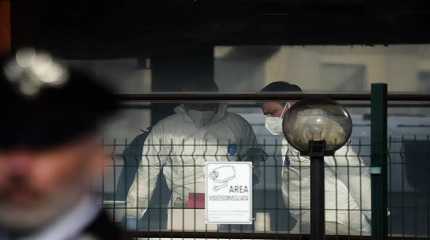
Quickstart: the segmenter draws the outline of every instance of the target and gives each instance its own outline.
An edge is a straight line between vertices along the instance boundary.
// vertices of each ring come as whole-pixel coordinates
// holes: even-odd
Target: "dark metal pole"
[[[309,145],[310,147],[311,173],[311,240],[320,240],[325,238],[325,199],[324,176],[324,165],[325,141],[311,141]]]
[[[383,240],[387,235],[387,174],[387,84],[377,83],[379,84],[372,84],[371,91],[371,165],[371,194],[372,202],[371,200],[372,210],[372,239],[379,240]]]

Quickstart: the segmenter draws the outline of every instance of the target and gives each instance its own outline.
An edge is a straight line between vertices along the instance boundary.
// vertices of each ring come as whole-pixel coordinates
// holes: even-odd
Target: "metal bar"
[[[387,160],[390,164],[389,165],[389,170],[387,169],[388,172],[387,177],[387,178],[390,183],[390,188],[388,189],[387,190],[387,195],[391,195],[391,192],[393,192],[393,186],[391,183],[392,183],[394,178],[393,173],[393,167],[394,165],[392,160],[391,159],[391,154],[392,150],[391,150],[393,143],[392,136],[389,136],[387,150],[388,151],[387,156]],[[393,225],[393,221],[390,221],[389,226],[387,226],[387,228],[388,236],[392,236],[394,231]],[[387,202],[387,208],[389,209],[393,209],[393,199],[394,198],[390,197]]]
[[[324,153],[325,145],[324,141],[311,141],[310,144],[311,180],[311,240],[320,240],[325,239],[325,189],[324,182]]]
[[[319,240],[324,239],[325,231],[325,227],[324,196],[324,157],[312,157],[310,158],[311,162],[311,240]]]
[[[196,238],[203,239],[201,238],[220,239],[287,239],[308,240],[310,235],[296,234],[270,233],[247,233],[225,232],[170,232],[172,231],[161,232],[135,231],[133,232],[129,231],[127,235],[132,238]],[[339,240],[345,239],[352,240],[369,240],[372,238],[368,236],[355,236],[333,235],[327,235],[325,240],[330,240],[334,239]],[[413,239],[429,239],[425,236],[421,237],[398,237],[394,236],[392,237],[387,237],[386,239],[400,239],[404,240]]]
[[[212,101],[216,100],[221,101],[260,101],[277,99],[278,100],[299,100],[306,97],[321,98],[329,98],[333,100],[351,100],[355,101],[360,100],[367,101],[371,99],[371,94],[367,93],[291,93],[261,93],[257,92],[245,93],[213,93],[191,92],[154,92],[146,94],[118,94],[117,96],[120,101],[146,101],[157,102],[200,101]],[[387,100],[392,101],[430,101],[430,94],[393,93],[387,96]]]
[[[372,84],[371,111],[371,186],[372,202],[371,200],[372,208],[372,239],[379,240],[386,239],[388,227],[387,226],[387,85],[379,83],[377,84]]]
[[[388,108],[408,108],[412,107],[421,108],[428,108],[430,107],[430,103],[414,102],[407,102],[409,103],[403,102],[405,103],[394,103],[388,104]],[[151,110],[152,108],[151,104],[146,103],[142,103],[130,104],[126,103],[124,104],[120,104],[119,108],[126,109],[147,110]],[[229,108],[259,108],[262,107],[258,104],[248,103],[250,104],[244,103],[230,103],[228,104]],[[370,108],[372,104],[368,103],[359,103],[349,102],[347,103],[342,103],[342,107],[343,106],[347,108]]]
[[[285,234],[267,233],[251,233],[229,232],[128,232],[128,236],[135,238],[195,238],[202,239],[206,238],[213,239],[297,239],[297,240],[301,239],[306,240],[310,238],[306,235]]]

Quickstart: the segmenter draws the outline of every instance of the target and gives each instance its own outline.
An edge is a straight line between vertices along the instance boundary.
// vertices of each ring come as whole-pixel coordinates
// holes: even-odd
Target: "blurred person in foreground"
[[[8,59],[2,60],[0,70],[0,90],[2,115],[0,122],[0,239],[63,240],[88,239],[127,239],[122,231],[111,222],[108,217],[101,209],[101,197],[97,194],[98,188],[96,182],[100,180],[104,166],[108,157],[105,153],[98,135],[99,126],[113,115],[117,108],[117,102],[111,91],[103,86],[92,76],[75,69],[65,67],[48,54],[34,49],[22,49]]]
[[[326,167],[325,176],[325,208],[326,234],[349,235],[370,235],[371,202],[370,181],[370,172],[361,159],[351,147],[347,144],[336,151],[334,156],[325,157],[325,163]],[[283,165],[281,179],[282,194],[285,205],[289,210],[296,222],[291,232],[294,233],[310,233],[310,161],[309,157],[301,156],[299,151],[290,145],[283,135],[282,125],[283,117],[294,103],[294,101],[267,101],[262,106],[262,110],[265,116],[265,125],[268,131],[273,135],[282,136],[282,155]],[[265,92],[302,92],[301,88],[296,85],[285,82],[272,82],[260,91]]]
[[[171,193],[170,204],[172,208],[187,209],[205,209],[205,174],[204,167],[206,162],[215,161],[252,161],[255,166],[264,159],[264,153],[262,149],[258,148],[255,134],[250,124],[242,116],[227,111],[227,104],[213,102],[209,103],[196,103],[192,102],[182,104],[175,108],[175,113],[159,121],[152,129],[143,146],[141,166],[128,194],[127,201],[128,211],[126,215],[130,217],[128,226],[133,229],[141,225],[132,220],[140,219],[145,213],[154,190],[158,174],[163,173]],[[182,216],[175,217],[171,216],[172,211],[168,210],[168,223],[171,227],[181,229],[187,225],[192,229],[205,229],[203,212],[200,217],[202,221],[194,220],[193,214],[189,218],[185,217],[185,223]],[[191,86],[183,86],[182,92],[217,92],[218,88],[215,83],[209,84],[193,82]],[[254,168],[254,184],[258,181],[258,168]],[[177,215],[181,215],[187,212],[181,210]],[[231,231],[236,227],[230,226]],[[246,227],[251,228],[252,224]]]

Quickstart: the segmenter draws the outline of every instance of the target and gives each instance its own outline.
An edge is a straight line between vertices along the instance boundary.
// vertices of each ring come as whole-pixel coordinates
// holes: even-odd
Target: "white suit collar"
[[[97,201],[92,197],[85,197],[78,203],[76,207],[69,212],[58,220],[41,231],[33,235],[21,238],[18,240],[66,240],[77,239],[77,238],[85,227],[91,223],[97,216],[101,209],[97,204]],[[7,235],[0,232],[0,240],[8,240]]]

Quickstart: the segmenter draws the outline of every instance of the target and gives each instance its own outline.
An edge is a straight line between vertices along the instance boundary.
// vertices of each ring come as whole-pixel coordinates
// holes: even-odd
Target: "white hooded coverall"
[[[362,160],[349,145],[347,145],[337,150],[334,157],[325,157],[325,206],[326,234],[349,235],[370,235],[371,200],[370,187],[371,188],[369,167],[365,166]],[[310,161],[309,157],[300,156],[300,153],[284,139],[283,142],[282,154],[286,154],[284,165],[282,172],[282,193],[285,204],[297,222],[292,231],[294,233],[310,233]]]
[[[220,105],[217,111],[208,124],[198,128],[182,105],[175,109],[176,113],[162,120],[153,127],[143,146],[142,159],[137,175],[129,191],[127,199],[127,216],[133,218],[139,218],[143,216],[147,208],[155,187],[157,178],[162,169],[168,186],[172,193],[170,204],[175,208],[187,208],[189,193],[205,193],[205,161],[229,161],[246,160],[246,154],[248,150],[256,146],[256,138],[251,126],[241,116],[226,111],[227,105]]]

